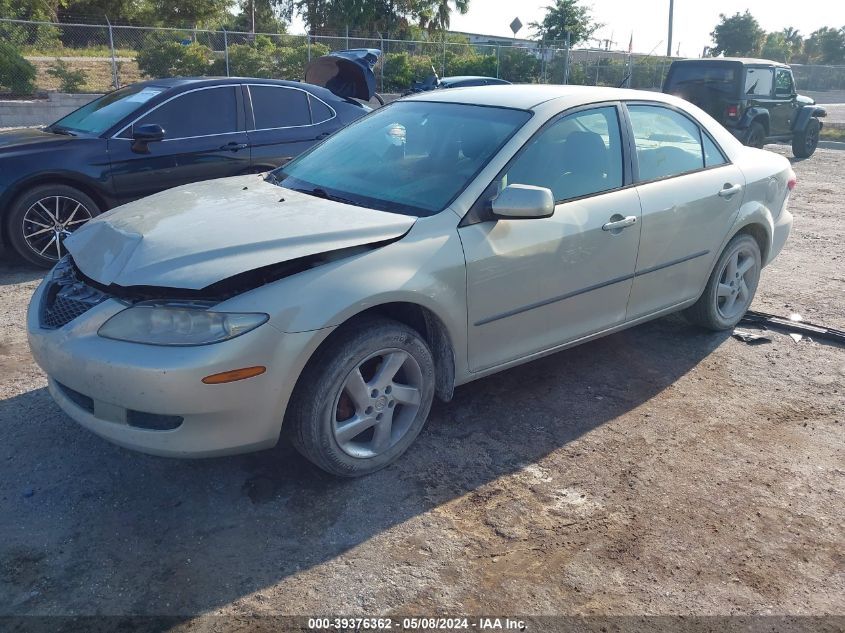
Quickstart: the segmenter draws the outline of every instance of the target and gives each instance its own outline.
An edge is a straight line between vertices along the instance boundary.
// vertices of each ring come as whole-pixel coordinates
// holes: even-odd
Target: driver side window
[[[501,188],[513,184],[523,184],[545,187],[551,190],[556,202],[577,198],[619,188],[623,183],[623,165],[619,122],[616,107],[608,106],[578,112],[555,121],[529,141],[504,175],[500,184]]]
[[[789,96],[793,94],[794,90],[792,74],[788,69],[777,69],[776,74],[775,86],[776,96]]]

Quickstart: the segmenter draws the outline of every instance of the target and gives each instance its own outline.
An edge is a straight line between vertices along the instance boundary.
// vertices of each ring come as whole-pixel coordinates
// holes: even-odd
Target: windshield
[[[501,147],[531,116],[528,111],[461,104],[407,101],[395,103],[376,111],[332,136],[319,146],[271,174],[270,180],[284,187],[361,206],[418,216],[432,215],[441,211],[463,190]]]
[[[101,134],[148,101],[165,90],[165,87],[155,86],[134,85],[114,91],[95,100],[54,123],[49,128],[91,134]]]

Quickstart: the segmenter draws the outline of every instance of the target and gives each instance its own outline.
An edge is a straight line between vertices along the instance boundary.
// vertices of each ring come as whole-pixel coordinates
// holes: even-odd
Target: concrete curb
[[[845,142],[835,141],[830,141],[820,140],[818,144],[819,148],[827,149],[840,150],[845,150]]]

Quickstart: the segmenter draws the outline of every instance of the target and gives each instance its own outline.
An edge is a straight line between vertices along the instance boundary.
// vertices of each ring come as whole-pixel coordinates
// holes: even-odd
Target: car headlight
[[[130,342],[166,346],[192,346],[212,344],[234,338],[252,330],[265,323],[270,317],[265,313],[242,313],[214,312],[201,307],[178,305],[135,305],[113,316],[100,327],[98,333],[101,337]]]

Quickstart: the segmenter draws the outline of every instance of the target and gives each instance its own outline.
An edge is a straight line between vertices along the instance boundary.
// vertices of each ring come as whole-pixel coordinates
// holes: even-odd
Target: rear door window
[[[771,96],[773,87],[774,77],[773,69],[769,68],[747,68],[745,76],[744,94],[748,96]]]
[[[644,105],[629,105],[628,107],[636,148],[639,170],[639,181],[649,181],[674,176],[704,168],[704,155],[699,126],[686,117],[673,109],[660,106]]]
[[[311,119],[308,102],[308,95],[304,91],[281,86],[259,85],[249,85],[255,122],[255,130],[311,125]]]

